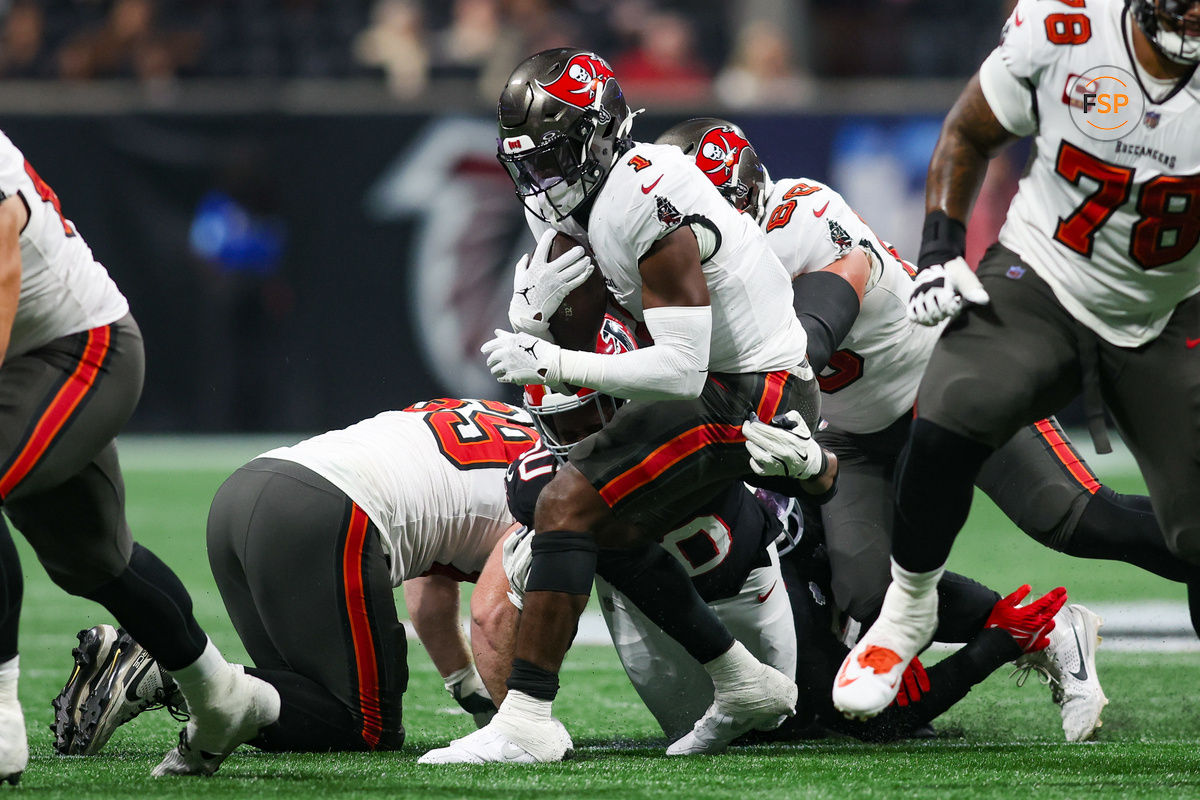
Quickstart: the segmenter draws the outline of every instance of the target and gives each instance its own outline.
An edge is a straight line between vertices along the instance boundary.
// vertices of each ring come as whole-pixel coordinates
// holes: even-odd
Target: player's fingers
[[[581,259],[586,258],[584,249],[580,246],[575,246],[554,259],[547,262],[548,267],[557,270],[561,270],[574,264]]]
[[[758,461],[753,458],[751,458],[749,462],[751,468],[754,473],[760,476],[766,476],[767,474],[766,470],[762,467]]]
[[[535,262],[545,263],[553,241],[558,232],[552,229],[547,229],[539,238],[533,253],[533,258]]]
[[[1005,603],[1014,606],[1019,605],[1021,601],[1031,593],[1031,587],[1029,584],[1023,584],[1003,599]]]

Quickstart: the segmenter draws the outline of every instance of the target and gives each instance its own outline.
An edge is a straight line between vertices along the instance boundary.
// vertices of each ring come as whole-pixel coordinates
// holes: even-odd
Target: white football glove
[[[584,283],[594,268],[593,262],[582,247],[574,247],[554,260],[546,260],[557,232],[552,229],[543,233],[532,254],[525,254],[514,267],[514,288],[508,314],[513,331],[527,333],[548,340],[549,320],[570,292]]]
[[[561,348],[557,345],[538,338],[528,333],[513,333],[496,328],[496,337],[482,345],[481,352],[487,356],[487,364],[491,372],[500,382],[520,385],[537,384],[559,384],[559,355]]]
[[[444,678],[444,685],[461,708],[472,716],[477,728],[485,727],[497,713],[497,709],[475,666],[471,664]]]
[[[934,326],[959,314],[966,302],[982,305],[989,303],[989,297],[975,274],[960,255],[943,264],[931,266],[919,272],[915,279],[915,284],[907,306],[907,316],[913,321],[926,326]]]
[[[787,428],[762,422],[755,418],[744,423],[741,429],[747,440],[746,448],[751,457],[750,462],[751,469],[759,476],[780,476],[804,480],[812,478],[820,473],[826,462],[822,448],[812,437],[811,433],[798,411],[790,410],[782,417],[794,427]]]

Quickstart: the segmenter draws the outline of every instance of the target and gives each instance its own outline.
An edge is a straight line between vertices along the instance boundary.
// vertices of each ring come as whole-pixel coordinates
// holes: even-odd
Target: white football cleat
[[[429,751],[418,759],[418,764],[472,764],[495,763],[529,764],[558,762],[572,757],[574,753],[573,743],[564,726],[555,718],[533,721],[522,718],[519,732],[497,715],[490,724],[452,742],[448,746]]]
[[[0,702],[0,783],[7,782],[12,785],[17,785],[28,762],[29,754],[25,721],[19,702],[14,698]]]
[[[667,756],[722,753],[734,739],[751,730],[773,730],[794,714],[798,696],[798,688],[793,680],[769,665],[759,663],[753,674],[748,674],[743,685],[716,691],[713,702],[691,730],[668,747]]]
[[[221,763],[236,747],[254,738],[260,730],[278,720],[280,707],[280,698],[277,690],[266,682],[244,673],[242,665],[230,665],[227,685],[222,692],[212,694],[220,700],[207,706],[189,705],[191,719],[181,733],[178,746],[168,753],[151,774],[156,777],[170,775],[210,775],[216,772]]]
[[[1052,698],[1061,708],[1062,725],[1066,741],[1071,742],[1086,741],[1101,725],[1101,714],[1108,701],[1099,681],[1095,661],[1096,650],[1101,640],[1097,630],[1103,625],[1100,617],[1082,605],[1073,604],[1064,607],[1055,617],[1055,628],[1049,635],[1050,643],[1044,650],[1027,654],[1016,661],[1018,667],[1035,669],[1045,675],[1052,688]]]
[[[878,619],[861,637],[846,657],[834,681],[832,699],[834,706],[848,718],[862,720],[876,716],[893,702],[899,690],[902,677],[909,664],[930,641],[937,624],[937,592],[935,587],[918,597],[905,593],[894,580],[889,586]]]

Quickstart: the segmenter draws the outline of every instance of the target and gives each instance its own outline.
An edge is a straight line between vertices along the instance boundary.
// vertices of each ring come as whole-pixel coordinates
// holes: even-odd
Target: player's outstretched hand
[[[485,343],[480,349],[487,358],[487,364],[491,372],[500,382],[521,385],[532,384],[559,383],[559,355],[561,348],[554,344],[537,338],[529,333],[516,333],[495,329],[495,338]]]
[[[1055,627],[1054,617],[1067,601],[1067,593],[1064,587],[1057,587],[1042,597],[1025,606],[1018,605],[1031,591],[1031,586],[1026,583],[996,603],[985,624],[985,628],[1001,628],[1011,635],[1023,651],[1027,653],[1044,649],[1049,643],[1048,635]]]
[[[815,440],[798,411],[792,410],[766,424],[754,417],[743,424],[742,431],[747,440],[746,447],[751,457],[750,462],[751,469],[760,476],[780,476],[806,480],[820,474],[826,462],[823,450]]]
[[[917,274],[914,287],[907,306],[908,317],[919,324],[933,326],[958,315],[966,302],[985,306],[989,301],[988,294],[965,260],[960,255],[945,263],[927,267]]]
[[[541,339],[549,340],[549,320],[569,293],[584,283],[594,268],[592,260],[581,246],[574,247],[553,260],[548,258],[552,244],[557,232],[551,229],[541,235],[533,252],[522,257],[514,268],[514,289],[508,313],[510,323],[514,331],[533,335]]]

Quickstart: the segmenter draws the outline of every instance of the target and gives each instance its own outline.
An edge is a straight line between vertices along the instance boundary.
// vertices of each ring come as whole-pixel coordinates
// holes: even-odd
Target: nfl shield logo
[[[1153,129],[1156,128],[1160,120],[1161,116],[1160,112],[1151,111],[1147,111],[1144,116],[1144,120],[1146,127]]]
[[[1011,265],[1006,272],[1006,277],[1013,280],[1018,280],[1024,275],[1026,271],[1024,267],[1017,265]]]

